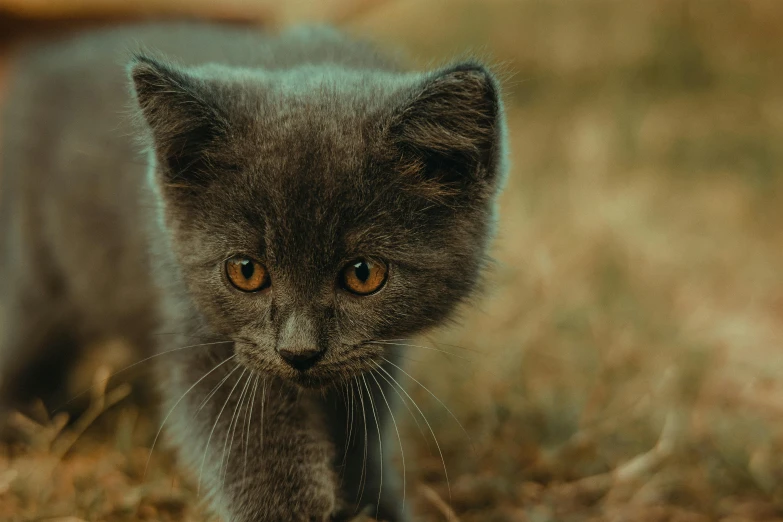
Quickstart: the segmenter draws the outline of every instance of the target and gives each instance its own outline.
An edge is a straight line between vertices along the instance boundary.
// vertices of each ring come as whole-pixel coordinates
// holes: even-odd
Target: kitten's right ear
[[[388,129],[391,139],[400,156],[400,170],[413,175],[424,183],[434,183],[442,186],[446,194],[448,187],[460,189],[467,187],[496,188],[500,178],[504,146],[503,114],[498,82],[490,71],[478,62],[468,61],[431,73],[409,90],[401,105],[397,107]]]
[[[210,149],[228,133],[228,122],[218,105],[211,86],[206,81],[176,67],[142,54],[136,54],[128,67],[136,100],[146,123],[151,132],[158,163],[167,182],[196,183],[208,177]]]

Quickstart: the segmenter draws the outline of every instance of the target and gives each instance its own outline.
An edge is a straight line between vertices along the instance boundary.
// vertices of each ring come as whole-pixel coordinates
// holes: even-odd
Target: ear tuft
[[[135,53],[132,59],[128,66],[129,75],[133,83],[136,93],[140,98],[145,99],[159,89],[175,81],[177,74],[168,66],[143,53]]]
[[[167,181],[190,182],[204,177],[209,166],[209,152],[211,147],[226,134],[228,125],[227,119],[220,110],[220,103],[208,83],[190,73],[164,61],[140,53],[135,55],[128,66],[128,70],[136,100],[146,123],[151,131],[153,144],[159,162]]]
[[[128,66],[128,70],[136,98],[146,120],[153,128],[158,119],[167,112],[195,97],[193,82],[186,74],[179,71],[173,66],[141,53],[136,53]]]
[[[391,134],[395,143],[409,163],[404,170],[423,170],[443,181],[463,183],[491,179],[497,167],[500,142],[501,105],[497,83],[491,73],[482,65],[472,62],[465,62],[434,73],[418,86],[413,96],[396,116],[391,127]]]

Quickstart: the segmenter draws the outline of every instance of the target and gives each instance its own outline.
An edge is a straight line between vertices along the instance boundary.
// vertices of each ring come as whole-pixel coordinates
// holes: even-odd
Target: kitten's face
[[[373,369],[389,355],[400,351],[409,337],[442,322],[474,290],[484,261],[499,173],[502,122],[495,83],[485,70],[475,65],[456,67],[431,75],[397,75],[313,69],[271,74],[179,71],[146,58],[139,58],[131,68],[139,104],[152,132],[157,161],[157,179],[175,254],[189,294],[214,329],[234,340],[238,358],[250,368],[278,375],[304,386],[316,387],[343,381]]]

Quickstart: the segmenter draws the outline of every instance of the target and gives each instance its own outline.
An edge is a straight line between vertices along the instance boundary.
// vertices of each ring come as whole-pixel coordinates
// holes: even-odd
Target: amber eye
[[[371,294],[381,289],[386,282],[388,270],[387,266],[383,262],[364,259],[358,259],[348,264],[341,272],[341,280],[343,288],[352,293],[363,296]]]
[[[227,276],[232,285],[238,289],[245,292],[253,292],[263,290],[271,285],[271,281],[266,269],[262,264],[255,260],[245,256],[239,255],[230,258],[225,262]]]

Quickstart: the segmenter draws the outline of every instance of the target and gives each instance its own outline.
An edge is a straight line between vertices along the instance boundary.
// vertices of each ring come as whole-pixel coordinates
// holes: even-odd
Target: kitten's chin
[[[237,359],[248,370],[262,374],[269,375],[308,390],[321,390],[334,387],[372,370],[377,364],[366,360],[366,369],[364,364],[358,365],[353,360],[351,370],[347,371],[344,365],[319,363],[306,370],[297,370],[284,363],[278,363],[259,356],[251,351],[242,350],[237,342]]]
[[[328,378],[326,379],[319,377],[308,375],[307,372],[299,372],[299,375],[291,376],[287,376],[286,379],[290,382],[302,388],[310,390],[320,390],[330,388],[336,385],[339,381],[333,378]]]
[[[358,371],[354,374],[343,371],[339,372],[333,372],[327,369],[319,369],[317,366],[313,368],[305,371],[293,370],[286,368],[281,371],[275,372],[278,377],[304,389],[313,390],[323,390],[339,386],[343,383],[351,381],[354,377],[364,374],[364,371]],[[370,368],[365,371],[369,372]]]

